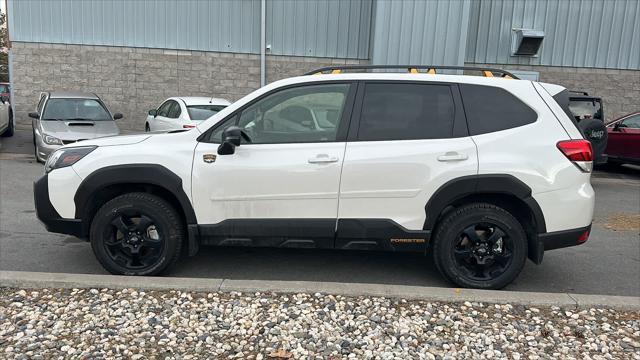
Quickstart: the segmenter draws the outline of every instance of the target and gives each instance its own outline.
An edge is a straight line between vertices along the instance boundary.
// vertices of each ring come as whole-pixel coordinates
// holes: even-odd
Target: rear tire
[[[527,257],[527,237],[521,225],[515,217],[505,210],[492,204],[484,203],[473,203],[456,209],[447,215],[437,226],[433,242],[433,254],[436,267],[445,279],[461,287],[485,289],[500,289],[512,282],[519,274],[523,268]]]
[[[168,202],[157,196],[146,193],[129,193],[117,197],[109,201],[100,208],[93,219],[90,230],[90,239],[93,251],[99,261],[106,270],[113,274],[124,275],[156,275],[166,270],[175,264],[179,258],[184,237],[184,226],[178,213]]]
[[[581,130],[586,140],[590,141],[593,150],[594,160],[594,165],[599,165],[606,162],[606,158],[604,155],[607,146],[608,136],[607,128],[602,121],[594,119],[584,119],[578,123],[578,126]]]

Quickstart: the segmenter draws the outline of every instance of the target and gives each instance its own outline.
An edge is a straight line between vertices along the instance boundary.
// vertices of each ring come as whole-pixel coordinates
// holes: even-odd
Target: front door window
[[[325,85],[313,85],[286,89],[269,95],[246,108],[239,114],[228,120],[214,131],[209,139],[213,142],[220,142],[223,130],[228,126],[235,125],[242,127],[250,137],[253,144],[301,143],[328,142],[336,141],[340,120],[349,89],[350,84],[327,84]]]

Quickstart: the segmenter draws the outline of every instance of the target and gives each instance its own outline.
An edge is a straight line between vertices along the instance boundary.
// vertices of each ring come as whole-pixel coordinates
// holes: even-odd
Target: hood
[[[113,136],[91,139],[82,142],[77,145],[85,145],[106,146],[125,145],[129,145],[139,143],[153,136],[149,134],[133,134],[131,135],[125,135]]]
[[[43,133],[50,135],[65,141],[73,141],[89,139],[100,137],[118,135],[120,132],[115,122],[113,121],[62,121],[48,120],[46,121],[40,121]]]

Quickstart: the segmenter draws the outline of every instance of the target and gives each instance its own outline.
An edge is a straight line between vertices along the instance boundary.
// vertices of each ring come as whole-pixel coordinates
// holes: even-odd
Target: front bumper
[[[53,152],[62,146],[63,145],[52,145],[46,144],[41,138],[37,138],[39,139],[36,139],[37,143],[37,155],[39,159],[40,160],[44,162]]]
[[[47,231],[56,233],[67,234],[82,238],[86,238],[88,234],[86,227],[82,221],[78,219],[65,219],[61,217],[50,202],[48,186],[48,175],[45,175],[38,180],[34,182],[34,201],[37,218],[43,223]]]

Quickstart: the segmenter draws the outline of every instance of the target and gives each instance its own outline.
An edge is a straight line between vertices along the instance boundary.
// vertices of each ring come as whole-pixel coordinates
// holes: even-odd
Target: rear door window
[[[173,102],[171,101],[167,101],[161,105],[158,109],[157,116],[168,117],[169,113],[171,107]]]
[[[358,140],[363,141],[438,139],[451,137],[453,132],[455,107],[450,85],[403,83],[366,83],[364,97],[358,131]]]
[[[173,101],[171,101],[171,107],[169,108],[168,115],[167,117],[175,119],[179,117],[181,113],[181,109],[179,104],[177,102]]]
[[[511,93],[503,89],[498,87],[468,84],[460,84],[460,91],[461,91],[470,134],[477,135],[494,132],[531,124],[537,120],[537,113]]]

